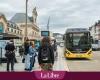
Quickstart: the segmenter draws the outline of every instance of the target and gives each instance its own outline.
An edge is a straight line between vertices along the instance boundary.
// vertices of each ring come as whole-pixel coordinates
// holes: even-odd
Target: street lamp
[[[49,26],[50,20],[50,16],[49,16],[47,24],[47,29],[49,32]]]
[[[26,0],[26,22],[25,26],[26,24],[25,29],[25,41],[27,38],[27,10],[28,0]]]

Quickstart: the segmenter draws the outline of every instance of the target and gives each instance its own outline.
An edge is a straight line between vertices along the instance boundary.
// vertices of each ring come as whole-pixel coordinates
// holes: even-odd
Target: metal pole
[[[47,26],[47,30],[49,31],[49,25],[50,21],[50,17],[49,15]]]
[[[26,0],[26,22],[25,33],[25,40],[27,37],[27,8],[28,4],[27,6],[28,0]]]
[[[2,48],[0,48],[0,65],[2,65]]]

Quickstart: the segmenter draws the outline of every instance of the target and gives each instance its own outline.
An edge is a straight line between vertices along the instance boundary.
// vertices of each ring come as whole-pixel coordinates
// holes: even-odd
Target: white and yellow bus
[[[91,43],[92,45],[91,41],[92,41],[89,30],[85,28],[73,28],[71,29],[67,29],[66,33],[64,35],[64,39],[65,49],[65,53],[64,54],[66,58],[89,58],[87,59],[91,58],[92,54]]]

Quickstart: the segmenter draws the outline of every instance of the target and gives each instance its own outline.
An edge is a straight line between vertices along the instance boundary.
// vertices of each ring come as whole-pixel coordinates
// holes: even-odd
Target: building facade
[[[19,49],[19,46],[22,46],[22,30],[20,29],[19,28],[17,24],[11,22],[6,19],[5,15],[0,13],[0,50],[1,54],[0,52],[1,57],[0,55],[1,58],[5,58],[5,47],[7,43],[10,39],[13,39],[14,40],[14,44],[16,48],[16,51],[15,52],[17,56],[17,53],[18,53],[19,56],[19,53],[17,51],[19,51],[17,49]]]
[[[35,7],[32,12],[32,17],[27,16],[27,36],[29,40],[39,40],[40,38],[40,30],[38,26],[37,27],[37,23],[36,20],[37,22],[37,17],[38,15]],[[25,34],[26,20],[26,14],[24,13],[16,13],[12,18],[10,21],[15,22],[22,31],[22,37],[24,43]]]
[[[63,35],[59,33],[53,33],[53,35],[55,38],[57,43],[59,44],[64,42],[63,39]]]
[[[7,21],[4,15],[5,14],[0,13],[0,33],[4,33],[7,32]]]
[[[22,37],[22,30],[18,28],[20,27],[17,26],[17,24],[10,22],[7,20],[4,14],[0,14],[0,35],[4,37],[2,38],[6,40],[13,39],[18,39]]]
[[[97,22],[89,28],[91,35],[92,36],[94,40],[100,40],[100,21]]]

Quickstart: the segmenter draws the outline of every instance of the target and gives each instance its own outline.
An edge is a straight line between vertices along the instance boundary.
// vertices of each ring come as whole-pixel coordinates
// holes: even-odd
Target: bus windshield
[[[82,34],[73,34],[73,37],[71,37],[73,40],[73,46],[78,46],[81,40],[82,36],[84,36],[83,32]]]
[[[69,33],[69,34],[67,34],[67,42],[66,45],[67,45],[67,47],[68,47],[72,49],[74,48],[74,49],[85,49],[85,48],[90,48],[89,34],[88,33]],[[68,45],[67,44],[68,44]]]

